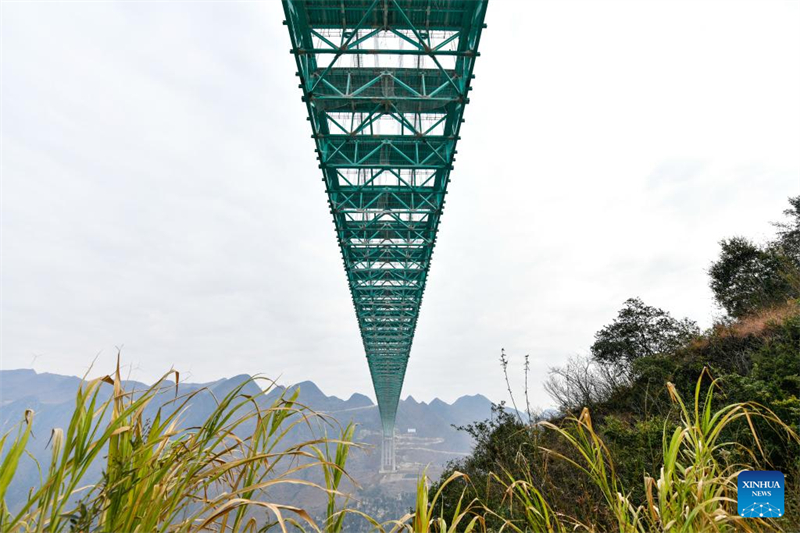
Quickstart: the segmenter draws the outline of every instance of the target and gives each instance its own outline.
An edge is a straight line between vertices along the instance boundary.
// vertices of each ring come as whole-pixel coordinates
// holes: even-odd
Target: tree
[[[709,273],[711,278],[710,285],[718,304],[733,318],[739,318],[765,308],[782,304],[791,299],[800,298],[800,196],[789,198],[790,207],[783,212],[789,220],[773,223],[777,230],[777,239],[762,246],[754,243],[743,237],[736,237],[722,241],[720,257],[711,267]]]
[[[592,356],[601,363],[619,365],[629,369],[631,362],[640,357],[659,355],[672,353],[684,346],[688,341],[699,334],[699,329],[695,322],[688,319],[678,320],[659,308],[648,306],[639,298],[632,298],[625,302],[616,319],[595,334],[595,341],[591,348]]]
[[[577,411],[584,407],[590,406],[608,399],[614,391],[629,385],[628,374],[625,368],[615,364],[601,363],[589,357],[577,356],[568,359],[566,365],[558,367],[551,367],[548,372],[548,377],[542,386],[563,412]]]
[[[776,244],[781,248],[781,251],[797,265],[800,266],[800,195],[798,196],[789,198],[790,207],[783,212],[789,218],[789,222],[777,222],[773,224],[778,230],[778,240]]]
[[[709,272],[711,279],[710,286],[718,303],[732,317],[739,318],[770,306],[783,303],[788,299],[799,297],[795,281],[797,269],[797,264],[785,253],[780,241],[761,247],[742,237],[735,237],[721,242],[721,251],[719,259],[712,264]],[[787,244],[791,246],[792,235],[787,236]]]

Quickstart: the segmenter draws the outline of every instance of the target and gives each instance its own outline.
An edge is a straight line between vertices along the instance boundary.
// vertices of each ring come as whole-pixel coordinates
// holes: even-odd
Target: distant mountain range
[[[471,451],[473,443],[469,435],[452,427],[488,419],[491,414],[492,401],[481,395],[463,396],[451,404],[435,398],[431,403],[419,402],[410,397],[400,402],[396,421],[398,473],[379,475],[379,447],[381,440],[381,425],[377,407],[368,396],[354,392],[347,400],[325,395],[311,380],[288,387],[299,388],[299,402],[318,412],[330,415],[344,425],[351,421],[357,424],[356,441],[367,445],[367,450],[352,450],[347,471],[362,485],[356,496],[364,501],[365,509],[370,507],[369,498],[381,500],[382,511],[392,511],[385,508],[387,499],[395,503],[400,511],[406,511],[411,503],[409,496],[419,473],[427,466],[429,476],[436,478],[448,461],[466,455]],[[66,427],[75,405],[75,394],[81,381],[78,377],[36,372],[30,369],[0,370],[0,434],[5,433],[20,421],[26,409],[34,409],[33,436],[29,449],[38,460],[48,457],[46,446],[52,427]],[[183,426],[189,426],[205,418],[214,405],[214,397],[219,398],[250,377],[244,374],[207,383],[181,383],[178,388],[181,394],[199,391],[182,417]],[[7,495],[8,503],[12,508],[22,500],[30,487],[38,483],[39,476],[33,461],[28,459],[21,467]],[[296,503],[313,508],[317,502],[313,496],[300,493]],[[266,395],[265,402],[271,402],[286,389],[278,385]],[[144,389],[147,385],[137,382],[126,382],[126,390]],[[261,391],[253,382],[247,384],[243,392],[253,394]],[[104,395],[108,397],[112,388],[107,385]],[[99,470],[92,475],[100,476]]]

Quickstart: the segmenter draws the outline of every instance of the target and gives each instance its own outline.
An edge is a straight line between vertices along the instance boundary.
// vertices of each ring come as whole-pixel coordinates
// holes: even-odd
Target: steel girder
[[[488,0],[282,0],[303,94],[332,213],[386,436],[393,435],[395,417],[442,212],[468,95]]]

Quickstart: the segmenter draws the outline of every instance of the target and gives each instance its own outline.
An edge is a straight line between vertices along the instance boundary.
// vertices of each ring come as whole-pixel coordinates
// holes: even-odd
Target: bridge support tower
[[[384,433],[382,440],[381,459],[381,465],[380,470],[382,473],[387,472],[394,472],[396,469],[396,455],[394,429],[392,429],[391,433]]]

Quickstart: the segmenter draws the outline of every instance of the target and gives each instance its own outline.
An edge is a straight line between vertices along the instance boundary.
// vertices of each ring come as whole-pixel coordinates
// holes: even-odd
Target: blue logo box
[[[783,473],[776,471],[744,471],[738,474],[737,486],[738,490],[738,514],[743,517],[754,517],[758,518],[779,517],[784,513],[784,504],[785,482]]]

